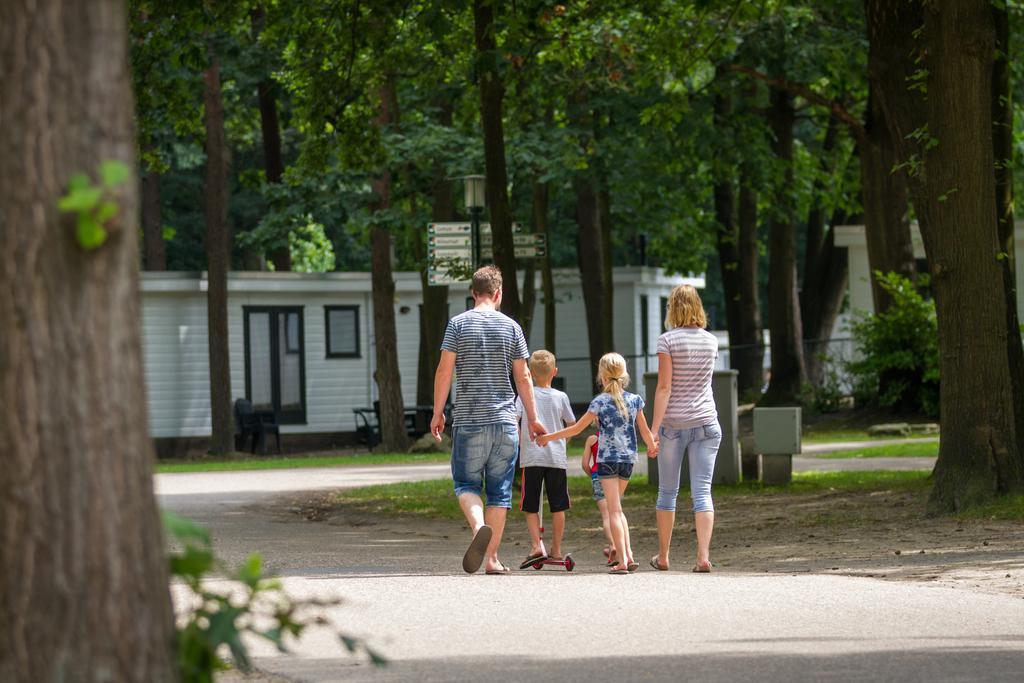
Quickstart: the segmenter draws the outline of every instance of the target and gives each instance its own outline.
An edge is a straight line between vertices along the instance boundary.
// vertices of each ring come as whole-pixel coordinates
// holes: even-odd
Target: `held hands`
[[[545,427],[540,421],[535,419],[530,424],[530,437],[537,442],[540,446],[544,446],[550,439],[542,440],[547,433],[547,429]]]
[[[443,412],[434,414],[431,422],[430,429],[431,433],[439,444],[442,440],[442,435],[445,425],[445,417]]]
[[[647,454],[650,459],[653,459],[657,457],[660,446],[659,440],[655,440],[647,442]]]

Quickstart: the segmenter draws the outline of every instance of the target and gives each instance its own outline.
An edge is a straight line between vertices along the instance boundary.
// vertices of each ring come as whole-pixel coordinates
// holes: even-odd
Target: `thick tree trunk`
[[[167,270],[166,257],[166,249],[163,234],[163,229],[161,211],[161,193],[160,188],[161,174],[152,170],[147,170],[142,177],[142,201],[143,253],[145,269],[151,271],[163,271]]]
[[[893,97],[885,101],[887,114],[904,159],[916,154],[921,164],[911,176],[910,185],[933,280],[938,318],[941,386],[940,413],[943,431],[929,508],[935,512],[957,511],[990,500],[995,494],[1024,489],[1024,468],[1018,447],[1006,326],[1008,305],[1002,266],[996,256],[999,248],[992,136],[991,88],[995,34],[988,0],[968,0],[960,3],[918,7],[924,17],[923,37],[918,42],[924,53],[924,64],[915,64],[910,54],[902,66],[880,74]],[[921,145],[907,138],[917,115],[911,104],[921,96],[908,97],[893,80],[922,66],[927,71],[927,96],[922,108],[930,140]],[[899,24],[885,24],[890,36],[908,32],[906,18],[884,10],[877,16]]]
[[[603,275],[600,220],[600,215],[597,196],[591,179],[582,176],[574,181],[576,196],[576,218],[578,226],[577,244],[578,263],[581,276],[583,300],[586,317],[591,376],[596,385],[597,365],[601,356],[610,349],[605,347],[601,318],[604,308],[604,292],[601,283]]]
[[[227,222],[229,193],[228,186],[228,155],[224,122],[224,111],[221,91],[219,58],[210,46],[210,65],[204,73],[204,123],[206,135],[205,147],[207,158],[204,192],[206,229],[205,246],[207,258],[208,278],[207,304],[208,314],[208,346],[210,377],[211,428],[210,452],[214,454],[231,453],[234,449],[234,427],[232,409],[228,327],[227,278],[230,267],[230,232]]]
[[[486,175],[486,197],[491,225],[494,262],[502,272],[503,280],[502,312],[518,320],[520,315],[520,303],[509,201],[502,114],[504,91],[499,61],[502,57],[497,48],[495,35],[496,31],[493,0],[474,0],[474,33],[479,72],[479,80]]]
[[[403,451],[409,444],[404,422],[404,409],[397,349],[397,336],[395,314],[395,288],[391,258],[392,246],[391,234],[387,227],[377,224],[371,228],[371,282],[372,290],[376,368],[374,377],[378,387],[380,425],[383,449],[388,452]],[[396,122],[397,112],[394,81],[389,77],[380,89],[379,113],[376,122],[382,130]],[[371,183],[375,197],[373,211],[383,211],[390,207],[392,176],[389,169],[384,168]]]
[[[784,182],[776,188],[776,214],[772,219],[770,233],[770,256],[769,327],[771,334],[771,376],[766,394],[762,400],[768,405],[799,404],[802,387],[806,383],[801,316],[797,291],[796,262],[796,247],[793,198],[793,128],[795,120],[793,96],[787,92],[773,89],[771,95],[770,123],[774,134],[773,151],[777,159],[784,167]]]
[[[739,241],[738,264],[739,326],[735,341],[730,332],[730,345],[734,347],[730,352],[731,366],[738,371],[737,384],[739,396],[746,398],[759,396],[764,383],[764,341],[759,292],[759,260],[757,195],[749,169],[740,168],[739,213]]]
[[[166,563],[152,481],[154,453],[148,434],[140,333],[138,230],[138,186],[134,176],[113,192],[119,213],[105,225],[109,234],[103,246],[87,251],[76,242],[75,216],[56,209],[72,175],[86,172],[95,184],[100,163],[114,159],[136,169],[127,45],[126,10],[123,2],[12,1],[0,4],[0,219],[0,401],[0,426],[5,440],[0,462],[0,680],[13,683],[48,681],[174,681],[173,626]]]

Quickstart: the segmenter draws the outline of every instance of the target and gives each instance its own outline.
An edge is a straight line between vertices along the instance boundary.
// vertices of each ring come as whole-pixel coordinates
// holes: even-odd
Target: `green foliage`
[[[184,683],[211,683],[215,672],[229,668],[223,656],[228,655],[235,666],[243,671],[251,671],[251,662],[244,638],[254,636],[272,642],[280,652],[288,652],[288,638],[297,638],[311,625],[333,627],[321,610],[338,605],[338,600],[293,600],[286,595],[280,582],[266,575],[259,555],[252,555],[235,571],[226,573],[234,583],[230,591],[216,592],[204,585],[211,572],[223,569],[213,554],[209,533],[194,522],[168,512],[163,512],[165,531],[182,549],[170,554],[170,574],[188,588],[188,596],[182,601],[186,610],[179,616],[176,643],[178,668]],[[359,640],[339,632],[339,641],[350,653],[364,655],[375,665],[383,666],[386,660]]]
[[[87,251],[93,250],[105,244],[111,222],[118,214],[119,208],[116,195],[116,189],[127,181],[130,171],[125,163],[115,160],[104,160],[99,167],[100,185],[94,185],[86,173],[75,173],[68,180],[68,192],[58,200],[58,209],[63,213],[73,213],[76,217],[76,239],[79,245]]]
[[[324,230],[324,225],[314,222],[310,216],[307,224],[291,231],[288,237],[293,272],[319,273],[333,271],[335,267],[335,258],[333,247]]]
[[[934,303],[924,298],[919,287],[927,287],[928,277],[921,274],[917,284],[895,273],[876,273],[875,277],[892,299],[891,307],[883,313],[864,317],[853,324],[852,333],[862,357],[847,364],[847,368],[853,377],[855,394],[859,404],[893,407],[905,412],[937,416],[939,405],[939,363],[936,313]]]

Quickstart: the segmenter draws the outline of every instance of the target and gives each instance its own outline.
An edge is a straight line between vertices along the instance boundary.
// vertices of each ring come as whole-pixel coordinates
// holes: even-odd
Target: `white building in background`
[[[850,310],[855,314],[859,312],[873,313],[873,301],[870,280],[870,271],[864,225],[836,226],[835,246],[847,248],[849,273],[848,281]],[[1024,282],[1024,220],[1015,223],[1015,276],[1018,284]],[[919,260],[925,259],[925,253],[918,226],[914,223],[911,227],[911,234],[915,258]],[[1024,320],[1024,288],[1017,286],[1017,309],[1019,318]]]
[[[229,275],[228,312],[232,399],[247,398],[257,405],[275,406],[285,434],[324,434],[355,431],[354,408],[371,407],[377,396],[370,273],[331,273],[321,274],[234,272]],[[144,360],[151,436],[158,438],[206,437],[211,433],[207,339],[206,280],[198,273],[146,272],[141,281]],[[614,270],[614,340],[616,350],[628,358],[634,390],[642,392],[642,372],[656,368],[654,344],[660,333],[668,294],[677,284],[688,283],[703,289],[704,277],[668,276],[659,268],[631,267]],[[578,270],[555,270],[558,366],[565,389],[575,403],[592,398],[584,308]],[[421,289],[419,273],[395,273],[395,308],[402,389],[406,406],[415,404],[419,349]],[[544,313],[538,278],[538,299],[530,337],[530,349],[544,348]],[[450,286],[449,312],[452,316],[472,305],[467,286]]]

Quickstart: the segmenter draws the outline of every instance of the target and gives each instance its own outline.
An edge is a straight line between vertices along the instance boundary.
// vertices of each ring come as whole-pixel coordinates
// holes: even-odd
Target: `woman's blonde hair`
[[[707,317],[697,290],[691,285],[684,284],[676,287],[670,294],[665,324],[667,329],[673,329],[681,327],[697,327],[702,329],[707,327]]]
[[[620,354],[612,352],[601,356],[598,367],[598,379],[604,391],[612,396],[621,414],[628,420],[629,415],[624,396],[624,391],[630,382],[625,359]]]

